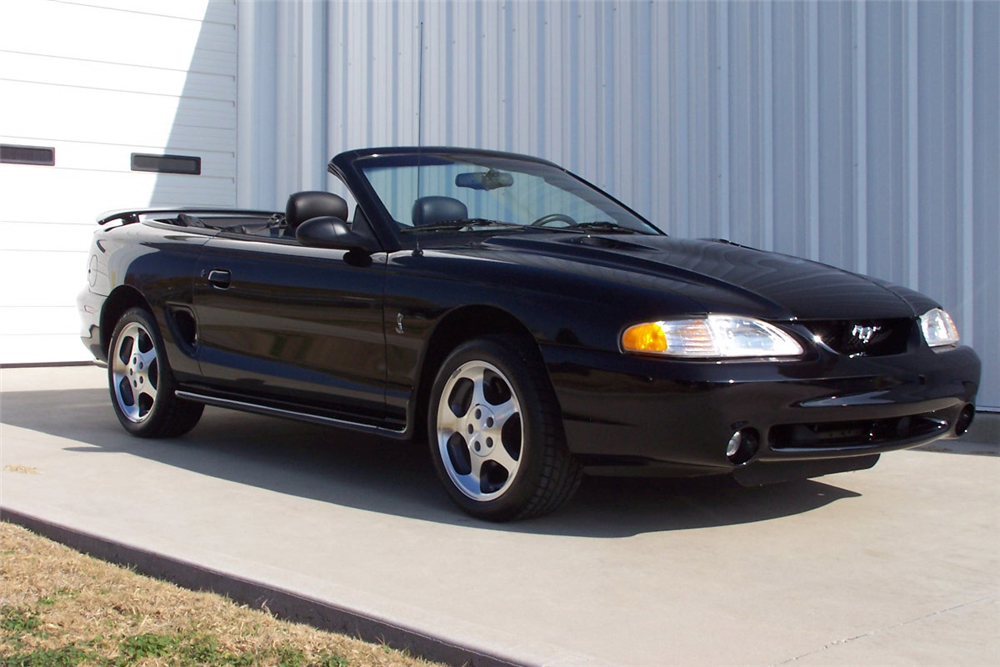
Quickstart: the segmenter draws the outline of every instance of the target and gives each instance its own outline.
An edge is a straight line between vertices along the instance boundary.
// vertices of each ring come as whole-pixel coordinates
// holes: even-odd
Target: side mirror
[[[296,238],[303,246],[337,249],[349,251],[356,251],[369,255],[373,250],[371,242],[366,238],[352,231],[344,220],[334,217],[322,216],[307,220],[299,225],[296,229]]]

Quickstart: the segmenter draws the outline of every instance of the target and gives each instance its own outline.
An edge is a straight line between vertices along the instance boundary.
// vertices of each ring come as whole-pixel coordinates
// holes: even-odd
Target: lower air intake
[[[772,450],[837,449],[856,447],[862,448],[878,445],[888,445],[945,432],[948,428],[948,422],[929,416],[906,416],[904,417],[873,420],[778,425],[772,428],[769,434],[769,445]]]

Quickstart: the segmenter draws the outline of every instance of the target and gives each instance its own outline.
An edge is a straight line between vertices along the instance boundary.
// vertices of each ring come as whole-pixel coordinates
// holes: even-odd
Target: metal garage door
[[[149,0],[140,4],[130,0],[10,0],[0,3],[0,216],[3,228],[0,237],[0,364],[78,361],[91,358],[79,340],[75,298],[85,283],[87,248],[97,215],[106,209],[181,204],[232,206],[235,202],[236,90],[236,3],[232,0]],[[191,158],[172,162],[159,158],[167,154]]]

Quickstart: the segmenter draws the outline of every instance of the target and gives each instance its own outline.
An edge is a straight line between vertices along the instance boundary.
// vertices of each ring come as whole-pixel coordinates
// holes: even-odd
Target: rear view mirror
[[[491,169],[486,172],[473,172],[461,173],[456,176],[455,185],[458,187],[468,188],[476,190],[491,190],[505,187],[509,187],[513,185],[513,178],[512,174]]]

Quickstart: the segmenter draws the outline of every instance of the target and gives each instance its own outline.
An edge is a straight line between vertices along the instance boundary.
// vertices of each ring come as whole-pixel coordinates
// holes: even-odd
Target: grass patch
[[[42,624],[39,615],[30,609],[5,605],[0,610],[0,628],[6,633],[17,636],[34,632]]]
[[[242,606],[215,594],[190,591],[81,554],[14,525],[0,522],[0,543],[3,547],[0,563],[0,667],[256,667],[404,667],[435,664],[414,658],[405,652],[277,619],[265,611]]]

